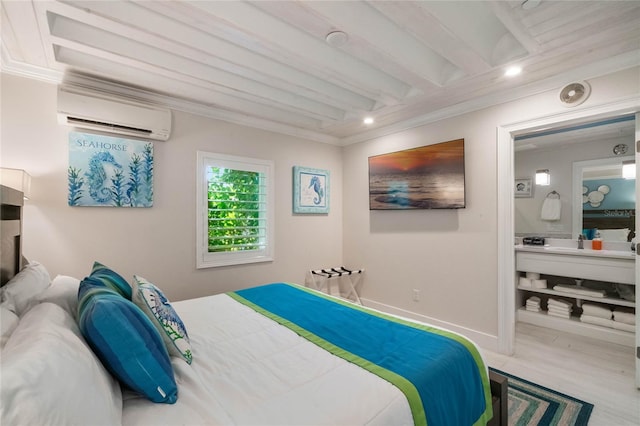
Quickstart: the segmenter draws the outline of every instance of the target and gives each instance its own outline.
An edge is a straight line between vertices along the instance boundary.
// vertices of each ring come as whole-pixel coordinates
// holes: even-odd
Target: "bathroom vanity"
[[[580,322],[579,318],[581,302],[595,303],[599,306],[611,309],[619,306],[635,309],[635,303],[608,292],[606,297],[575,294],[553,290],[553,282],[573,283],[574,279],[598,281],[602,286],[614,288],[615,283],[635,286],[635,254],[630,249],[624,250],[604,250],[578,249],[574,247],[548,245],[544,246],[536,246],[516,245],[515,250],[517,276],[515,280],[516,290],[517,320],[542,326],[593,337],[610,342],[635,347],[635,333],[608,327]],[[571,319],[547,315],[546,301],[550,297],[574,304]],[[541,278],[549,278],[548,288],[536,288],[519,285],[519,277],[528,272],[541,274]],[[524,308],[526,300],[533,295],[543,300],[541,312],[531,312]]]

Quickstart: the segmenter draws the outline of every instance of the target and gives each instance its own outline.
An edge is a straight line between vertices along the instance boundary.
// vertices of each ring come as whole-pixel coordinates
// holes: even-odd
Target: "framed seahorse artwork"
[[[293,213],[304,214],[329,214],[330,186],[330,172],[326,170],[297,166],[293,166]]]
[[[69,132],[68,202],[70,206],[138,207],[151,207],[153,203],[153,171],[154,167],[153,146],[152,142],[127,139],[87,133]]]

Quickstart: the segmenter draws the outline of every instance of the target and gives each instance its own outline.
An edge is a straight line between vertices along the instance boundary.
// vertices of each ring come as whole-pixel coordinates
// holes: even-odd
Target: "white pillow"
[[[38,302],[36,299],[41,292],[50,285],[50,277],[48,272],[44,266],[38,262],[30,262],[3,287],[0,290],[1,299],[3,303],[7,303],[9,308],[17,315],[21,318],[29,309],[29,308]]]
[[[610,242],[626,242],[630,230],[627,227],[622,229],[598,229],[602,240]]]
[[[78,291],[80,283],[79,279],[73,277],[61,275],[57,275],[52,281],[50,286],[43,291],[37,298],[38,303],[50,302],[58,305],[67,311],[75,319],[77,319],[78,295]]]
[[[121,424],[122,414],[122,396],[119,384],[106,370],[82,338],[76,322],[67,312],[55,304],[43,303],[34,307],[23,317],[4,348],[0,365],[2,376],[0,387],[0,423],[8,425],[43,425],[47,424],[70,425],[110,425]]]
[[[0,339],[0,348],[3,348],[6,342],[9,338],[16,327],[19,321],[18,317],[8,306],[4,303],[0,305],[0,326],[1,330]]]

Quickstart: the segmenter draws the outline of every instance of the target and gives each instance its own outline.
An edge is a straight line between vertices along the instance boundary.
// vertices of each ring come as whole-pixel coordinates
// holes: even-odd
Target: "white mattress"
[[[291,331],[225,295],[221,294],[172,304],[184,322],[190,337],[193,349],[193,364],[189,365],[177,358],[171,358],[180,395],[175,405],[156,404],[132,394],[124,395],[123,425],[211,425],[218,424],[273,425],[335,424],[342,425],[412,425],[413,421],[408,402],[400,390],[388,382],[322,349]]]

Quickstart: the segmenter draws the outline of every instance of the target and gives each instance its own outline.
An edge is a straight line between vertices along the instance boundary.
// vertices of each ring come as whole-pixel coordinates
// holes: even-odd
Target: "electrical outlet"
[[[413,289],[413,301],[418,302],[420,299],[420,290],[418,289]]]

